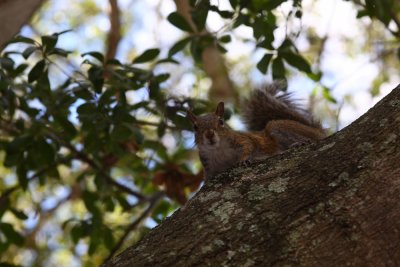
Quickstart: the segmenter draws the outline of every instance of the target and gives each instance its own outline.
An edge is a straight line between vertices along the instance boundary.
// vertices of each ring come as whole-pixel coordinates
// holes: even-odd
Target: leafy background
[[[240,101],[251,88],[275,79],[287,79],[296,96],[308,99],[310,107],[329,131],[333,132],[345,126],[377,101],[399,82],[398,72],[400,52],[400,5],[393,0],[314,1],[310,0],[194,1],[114,1],[75,0],[71,1],[48,1],[22,29],[20,35],[11,40],[2,50],[0,60],[0,172],[3,178],[0,182],[0,258],[2,266],[97,266],[140,238],[186,201],[202,184],[202,172],[195,149],[190,124],[185,118],[185,110],[191,107],[196,115],[212,110],[217,100],[224,99],[230,109],[226,117],[234,128],[241,129],[241,124],[236,114]],[[116,31],[111,21],[114,8],[117,3],[120,24]],[[208,62],[222,65],[222,72],[214,77]],[[221,91],[217,81],[221,76],[228,82],[227,90]],[[182,3],[189,3],[193,9],[190,13],[181,12]],[[109,41],[110,33],[118,31],[120,35]],[[116,42],[115,52],[109,52],[112,41]]]

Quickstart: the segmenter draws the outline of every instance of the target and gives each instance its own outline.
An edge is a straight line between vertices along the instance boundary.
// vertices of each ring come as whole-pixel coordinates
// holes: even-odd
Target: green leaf
[[[302,10],[297,10],[295,13],[295,17],[299,19],[301,19],[303,15],[303,14]]]
[[[284,58],[287,63],[301,71],[308,73],[312,73],[310,64],[301,56],[301,55],[289,52],[284,52],[279,54]]]
[[[19,35],[20,36],[17,36],[13,38],[8,42],[7,43],[7,44],[18,43],[35,44],[35,41],[33,39]]]
[[[42,44],[45,52],[49,52],[54,49],[57,43],[58,39],[58,35],[46,35],[41,37]]]
[[[44,59],[41,60],[35,64],[35,65],[31,70],[28,75],[28,82],[31,83],[34,81],[38,80],[38,79],[43,73],[45,69],[46,64]]]
[[[270,61],[272,58],[273,54],[271,53],[266,53],[260,61],[258,62],[257,67],[263,74],[266,74]]]
[[[307,76],[314,81],[315,81],[317,82],[321,80],[323,73],[321,72],[314,73],[310,72],[312,73],[308,73]]]
[[[104,240],[104,243],[106,247],[110,250],[114,247],[115,243],[115,238],[114,240],[113,232],[107,227],[103,227],[103,231],[102,232]]]
[[[285,78],[285,70],[283,62],[281,56],[280,58],[279,56],[275,58],[272,63],[272,75],[274,80],[286,79]]]
[[[281,44],[279,48],[278,47],[279,53],[293,53],[293,51],[295,51],[297,52],[296,48],[292,40],[288,38],[286,38]]]
[[[163,200],[156,206],[152,214],[152,218],[158,223],[161,223],[162,220],[167,217],[169,213],[173,210],[173,207],[170,202]]]
[[[31,158],[34,158],[37,165],[38,166],[48,166],[52,164],[54,162],[55,158],[55,150],[53,146],[47,142],[44,138],[40,138],[40,139],[33,143],[32,150],[31,148],[30,153],[32,153],[35,155]]]
[[[89,211],[92,213],[97,213],[98,211],[98,209],[96,205],[96,202],[98,198],[98,195],[95,193],[85,190],[82,194],[83,201],[88,211]]]
[[[166,63],[178,64],[180,63],[176,60],[172,58],[166,58],[164,59],[159,60],[155,63],[157,64]]]
[[[335,103],[337,103],[337,101],[332,95],[329,89],[330,88],[324,87],[322,89],[322,94],[324,98],[330,102]]]
[[[22,246],[24,244],[25,240],[24,238],[21,234],[14,230],[13,226],[11,224],[7,223],[0,223],[0,231],[2,232],[9,242],[14,244],[18,246]]]
[[[96,231],[96,232],[91,234],[90,238],[90,242],[89,246],[88,251],[89,256],[93,255],[96,251],[97,248],[100,243],[101,235],[100,231]]]
[[[28,219],[28,217],[25,213],[20,210],[18,210],[14,208],[10,208],[9,210],[19,219],[24,220]]]
[[[69,53],[70,55],[71,51],[69,51],[59,48],[54,48],[50,53],[50,55],[54,55],[52,54],[64,57],[67,57]]]
[[[27,69],[29,65],[27,64],[21,64],[16,68],[15,69],[13,73],[13,77],[16,77],[21,74]]]
[[[116,125],[113,129],[111,133],[111,139],[115,142],[122,142],[130,139],[132,135],[132,131],[131,128],[124,124],[119,124],[121,125]]]
[[[77,108],[77,111],[79,115],[86,115],[97,112],[96,106],[92,103],[88,102],[81,105]]]
[[[262,9],[273,10],[275,9],[282,4],[282,3],[288,1],[286,0],[254,0],[254,4],[256,7],[260,7],[257,9]]]
[[[36,88],[41,95],[47,94],[46,95],[46,97],[48,97],[50,96],[46,93],[49,93],[51,89],[50,82],[48,76],[48,70],[45,70],[42,75],[40,75],[37,81],[37,83]]]
[[[365,6],[368,11],[370,15],[370,17],[375,17],[379,19],[381,21],[387,26],[390,22],[392,19],[391,15],[393,7],[393,1],[391,0],[366,0],[365,2]]]
[[[167,18],[168,21],[176,27],[184,31],[189,32],[193,32],[193,29],[183,16],[176,12],[172,12]]]
[[[166,149],[163,144],[157,141],[147,140],[145,141],[144,141],[142,145],[144,148],[148,148],[153,150],[155,151],[162,150],[166,150]]]
[[[257,39],[258,39],[263,36],[264,33],[266,28],[267,28],[268,22],[263,20],[262,18],[256,18],[254,23],[252,27],[253,29],[253,36]]]
[[[99,52],[93,51],[89,51],[91,52],[87,52],[80,55],[83,57],[87,55],[94,57],[96,59],[102,63],[104,62],[104,58],[103,54],[102,54]]]
[[[6,145],[6,158],[3,164],[7,167],[11,167],[15,165],[23,167],[22,161],[23,157],[23,152],[31,145],[32,141],[32,136],[30,135],[20,135],[22,136],[15,137],[11,142]]]
[[[13,69],[15,62],[11,59],[6,57],[2,57],[1,59],[0,57],[0,66],[5,69],[8,70],[13,70]]]
[[[122,63],[117,59],[111,58],[113,59],[109,59],[106,61],[106,65],[111,65],[122,66]]]
[[[233,9],[235,9],[238,4],[238,0],[229,0],[230,3]]]
[[[161,83],[169,79],[170,75],[169,73],[162,73],[154,77],[154,80],[159,83]]]
[[[31,54],[35,52],[38,48],[34,46],[30,46],[28,47],[23,51],[22,56],[26,59],[28,59]]]
[[[94,97],[92,92],[87,88],[90,86],[83,84],[79,84],[79,85],[73,88],[72,91],[75,97],[77,97],[86,100],[93,100]]]
[[[96,66],[93,65],[88,71],[88,77],[89,79],[92,83],[96,93],[101,93],[104,83],[103,72],[103,68]]]
[[[201,59],[201,57],[203,49],[198,39],[199,38],[194,38],[190,44],[190,51],[192,55],[192,56],[196,62],[199,62]]]
[[[131,206],[124,196],[119,194],[114,197],[117,199],[117,200],[119,204],[120,204],[124,211],[126,211],[130,210]]]
[[[170,57],[174,55],[178,52],[184,49],[186,45],[190,42],[192,38],[191,37],[187,37],[175,43],[171,48],[168,53],[169,58]]]
[[[225,35],[221,37],[220,36],[219,41],[223,43],[227,43],[231,42],[231,36],[229,35]]]
[[[229,11],[223,10],[217,10],[219,11],[215,11],[223,18],[228,19],[232,19],[234,15],[234,13]]]
[[[76,245],[79,241],[84,235],[83,227],[80,225],[75,225],[71,230],[70,234],[71,234],[72,241],[73,241]]]
[[[206,22],[208,14],[209,9],[207,1],[201,1],[199,6],[196,6],[196,8],[194,12],[192,14],[192,19],[195,24],[198,31],[201,32],[205,27]]]
[[[145,51],[140,55],[134,59],[132,63],[141,63],[150,61],[154,59],[159,55],[160,51],[160,50],[155,48],[153,49],[149,49]]]
[[[19,163],[21,164],[17,165],[16,173],[17,175],[19,185],[21,186],[23,190],[26,190],[28,185],[27,171],[24,165],[24,164]]]

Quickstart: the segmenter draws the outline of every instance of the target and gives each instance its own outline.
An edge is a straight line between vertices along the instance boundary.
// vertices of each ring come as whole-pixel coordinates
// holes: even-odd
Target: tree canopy
[[[70,8],[80,13],[68,18],[68,13],[62,14],[64,29],[52,33],[52,26],[58,23],[48,18],[55,3],[48,1],[37,12],[28,26],[2,46],[0,59],[0,175],[0,261],[9,266],[48,266],[73,263],[77,266],[97,266],[140,238],[188,200],[202,183],[202,172],[193,143],[190,123],[185,117],[185,111],[191,108],[196,115],[212,110],[215,102],[221,100],[228,102],[231,109],[226,118],[235,120],[240,100],[251,87],[252,72],[268,80],[292,80],[298,76],[314,86],[310,94],[310,107],[320,113],[325,126],[335,132],[342,107],[348,105],[347,95],[339,97],[333,93],[334,84],[329,83],[330,73],[324,72],[324,52],[329,44],[329,32],[321,37],[310,24],[302,24],[316,1],[287,0],[251,1],[195,1],[177,0],[169,3],[175,11],[159,12],[161,23],[169,23],[179,35],[167,45],[159,43],[149,44],[140,52],[133,47],[121,59],[117,52],[127,48],[126,40],[129,26],[123,22],[138,19],[129,15],[141,13],[136,9],[129,9],[129,1],[110,0],[107,12],[97,1],[81,0],[72,3]],[[400,4],[393,0],[348,1],[363,33],[364,41],[347,39],[340,40],[349,56],[361,50],[380,68],[369,90],[371,96],[380,96],[380,88],[398,78],[400,52]],[[76,32],[92,23],[95,17],[100,20],[106,18],[109,22],[109,30],[96,36],[103,46],[97,49],[90,38],[78,40]],[[242,59],[229,60],[228,54],[235,49],[232,43],[251,44],[251,58],[254,54],[259,55],[250,69]],[[184,94],[179,89],[185,72],[190,72],[191,86]],[[216,31],[211,22],[221,23],[222,27]],[[77,45],[78,51],[70,51],[66,46]],[[252,33],[244,38],[239,32],[243,30]],[[169,35],[160,31],[154,35]]]

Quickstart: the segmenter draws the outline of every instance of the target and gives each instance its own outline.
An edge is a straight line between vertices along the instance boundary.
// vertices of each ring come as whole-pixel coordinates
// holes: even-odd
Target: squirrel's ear
[[[219,102],[216,109],[215,114],[222,118],[223,118],[224,112],[224,102]]]
[[[195,123],[197,121],[197,117],[189,110],[187,111],[187,115],[186,117],[193,123]]]

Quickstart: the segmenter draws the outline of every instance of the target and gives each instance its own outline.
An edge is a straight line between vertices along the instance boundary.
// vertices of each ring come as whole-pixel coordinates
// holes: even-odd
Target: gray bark
[[[21,27],[28,22],[31,17],[38,7],[42,4],[43,0],[0,0],[0,48],[16,34],[17,34]]]
[[[377,105],[347,128],[317,143],[291,150],[248,167],[235,168],[208,181],[203,187],[188,203],[148,234],[140,241],[110,261],[107,266],[400,266],[400,85]]]

